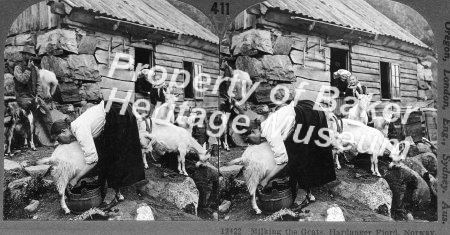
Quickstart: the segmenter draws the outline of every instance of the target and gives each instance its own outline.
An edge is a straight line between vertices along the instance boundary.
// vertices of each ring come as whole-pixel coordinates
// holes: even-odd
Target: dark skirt
[[[318,146],[315,142],[317,140],[324,144],[326,141],[319,137],[318,131],[322,128],[327,128],[327,120],[324,111],[317,111],[313,109],[314,102],[310,101],[299,101],[295,108],[296,118],[295,128],[292,134],[286,139],[285,144],[288,156],[288,172],[291,182],[295,187],[297,182],[300,188],[307,189],[313,187],[317,187],[335,180],[336,176],[334,168],[333,158],[331,146],[325,147]],[[310,141],[307,143],[295,143],[293,138],[298,124],[303,124],[297,139],[302,140],[306,136],[310,126],[314,126]]]
[[[100,177],[107,181],[108,187],[117,188],[128,186],[145,179],[144,165],[140,145],[137,122],[135,116],[133,115],[131,105],[128,105],[126,111],[122,116],[120,113],[122,107],[122,103],[113,102],[112,106],[106,116],[106,120],[104,130],[100,138],[95,141],[99,156],[98,162],[100,173]]]

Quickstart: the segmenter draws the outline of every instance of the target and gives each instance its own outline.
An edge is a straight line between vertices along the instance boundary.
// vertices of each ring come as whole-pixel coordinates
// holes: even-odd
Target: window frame
[[[194,71],[194,75],[193,79],[195,79],[193,84],[194,88],[194,98],[197,100],[203,100],[204,98],[204,94],[205,92],[200,91],[196,91],[195,88],[196,87],[199,89],[203,89],[204,83],[204,76],[202,76],[203,74],[203,64],[199,63],[194,63],[194,67],[193,65]],[[201,83],[199,85],[198,81],[199,77],[201,79]],[[200,87],[197,87],[198,86]]]
[[[400,64],[387,61],[380,60],[379,63],[379,70],[380,88],[380,92],[381,100],[400,100],[401,98],[401,89],[400,78],[401,80],[400,71]],[[389,98],[383,98],[383,92],[382,88],[383,88],[382,84],[383,80],[382,78],[381,63],[385,63],[388,64],[388,79],[389,85],[388,83],[389,91]],[[396,74],[394,74],[393,73],[393,69],[396,68],[395,72],[396,70]]]

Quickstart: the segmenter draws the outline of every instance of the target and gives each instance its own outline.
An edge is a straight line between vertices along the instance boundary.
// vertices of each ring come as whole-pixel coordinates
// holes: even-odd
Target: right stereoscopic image
[[[220,86],[219,109],[227,116],[225,131],[218,138],[219,154],[219,219],[223,221],[355,221],[359,222],[402,221],[437,221],[437,136],[436,111],[437,57],[433,32],[425,19],[411,7],[389,0],[338,0],[332,1],[300,0],[268,0],[250,7],[240,13],[229,26],[227,33],[221,40],[221,76],[230,78]]]

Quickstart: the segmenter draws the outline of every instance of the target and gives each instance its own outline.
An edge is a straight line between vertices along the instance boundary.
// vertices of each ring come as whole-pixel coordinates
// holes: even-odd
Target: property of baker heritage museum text
[[[210,20],[193,6],[176,0],[133,1],[129,0],[64,0],[40,2],[26,9],[11,26],[6,42],[4,84],[5,95],[4,220],[144,220],[321,221],[437,221],[437,170],[436,77],[437,55],[434,49],[434,37],[426,20],[411,8],[389,0],[339,0],[327,3],[313,0],[270,0],[256,4],[240,13],[228,27],[224,38],[218,37]],[[217,14],[229,15],[230,3],[215,2],[210,10]],[[392,9],[402,9],[401,15]]]

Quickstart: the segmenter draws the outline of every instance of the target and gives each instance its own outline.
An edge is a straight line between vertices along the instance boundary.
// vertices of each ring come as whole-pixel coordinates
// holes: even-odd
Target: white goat
[[[349,110],[348,119],[356,120],[361,122],[367,125],[368,121],[367,109],[370,104],[370,100],[372,99],[373,94],[366,95],[357,93],[358,100],[358,104]]]
[[[256,191],[259,184],[262,180],[268,176],[272,169],[276,167],[276,165],[274,153],[267,141],[263,143],[256,145],[249,146],[244,152],[241,157],[233,160],[228,163],[228,165],[244,165],[244,176],[248,190],[251,196],[252,196],[251,203],[252,208],[255,210],[256,214],[261,214],[261,211],[258,207],[256,201]]]
[[[37,163],[38,165],[49,163],[55,166],[52,171],[52,175],[56,184],[57,190],[60,196],[60,200],[61,206],[65,213],[69,215],[70,210],[67,206],[65,199],[65,191],[71,179],[72,179],[83,169],[86,164],[83,152],[80,145],[76,140],[73,143],[67,144],[58,145],[55,150],[50,157],[41,159]]]
[[[58,85],[58,81],[55,74],[56,73],[54,73],[48,70],[43,69],[39,70],[39,75],[38,86],[40,86],[42,93],[40,94],[43,99],[51,99],[54,94]]]
[[[343,125],[343,132],[338,134],[336,131],[337,129],[336,123],[332,123],[331,130],[334,132],[330,135],[332,139],[331,142],[339,146],[339,151],[345,151],[344,143],[349,143],[357,146],[357,151],[360,153],[367,153],[372,155],[371,160],[371,170],[373,175],[381,176],[378,169],[378,157],[383,155],[385,149],[390,150],[390,157],[392,160],[392,164],[396,164],[405,159],[405,156],[409,149],[409,143],[405,142],[403,143],[406,145],[404,150],[400,152],[400,143],[395,148],[386,137],[384,137],[383,133],[376,129],[371,127],[369,127],[358,121],[347,119],[342,119]],[[338,162],[337,157],[336,160]]]
[[[208,160],[210,156],[210,151],[201,146],[189,133],[186,129],[174,125],[159,119],[152,119],[152,133],[145,133],[146,138],[151,139],[150,146],[153,150],[153,153],[157,153],[160,157],[167,153],[176,152],[178,153],[178,171],[182,174],[188,176],[185,167],[185,158],[186,154],[190,151],[197,153],[201,162],[204,162]]]

